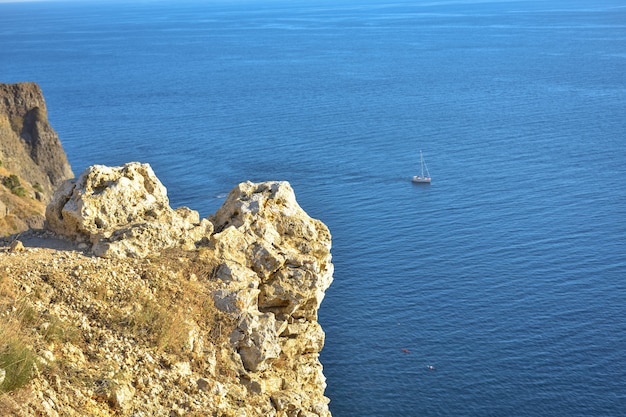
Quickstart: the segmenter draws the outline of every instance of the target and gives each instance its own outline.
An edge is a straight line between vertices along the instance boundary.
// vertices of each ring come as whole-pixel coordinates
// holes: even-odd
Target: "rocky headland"
[[[288,182],[241,183],[232,190],[222,207],[213,215],[201,220],[197,212],[186,207],[171,209],[165,188],[147,164],[130,163],[120,167],[92,166],[75,178],[63,181],[47,200],[45,228],[29,230],[4,238],[0,253],[0,414],[20,416],[279,416],[299,417],[330,416],[319,355],[325,336],[317,320],[317,310],[332,279],[331,236],[323,222],[310,218],[299,205]]]
[[[58,186],[66,180],[74,176],[64,150],[58,137],[48,121],[46,104],[40,87],[34,83],[0,84],[0,236],[25,230],[32,227],[41,228],[43,224],[45,206]]]

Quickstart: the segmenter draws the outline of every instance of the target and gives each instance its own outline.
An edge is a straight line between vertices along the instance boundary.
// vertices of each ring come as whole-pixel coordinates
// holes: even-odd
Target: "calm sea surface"
[[[322,355],[333,416],[617,416],[626,414],[626,3],[614,0],[523,1],[262,1],[99,3],[0,3],[0,82],[37,81],[45,92],[51,123],[60,136],[76,174],[93,163],[116,165],[135,160],[150,163],[167,188],[173,206],[187,205],[207,216],[220,206],[226,193],[240,181],[289,180],[305,210],[331,227],[336,276],[319,313],[328,338]],[[434,178],[430,186],[414,186],[409,178],[417,173],[421,148]]]

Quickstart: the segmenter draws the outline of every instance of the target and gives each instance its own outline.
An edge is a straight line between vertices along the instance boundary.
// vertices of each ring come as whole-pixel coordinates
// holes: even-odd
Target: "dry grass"
[[[45,203],[37,200],[31,197],[36,189],[24,180],[20,180],[21,186],[17,188],[23,189],[24,195],[17,195],[4,185],[0,185],[0,200],[9,210],[9,215],[0,218],[0,236],[6,236],[23,231],[28,229],[27,219],[36,216],[45,216]],[[13,173],[9,171],[4,167],[0,167],[0,178],[9,178]]]
[[[214,263],[201,259],[196,253],[184,252],[175,249],[164,252],[153,264],[153,268],[147,273],[149,281],[152,277],[151,284],[156,288],[155,299],[159,300],[160,308],[146,311],[155,315],[156,319],[161,322],[161,330],[157,334],[157,346],[168,349],[174,353],[182,353],[188,349],[187,343],[191,323],[196,323],[198,327],[208,331],[209,339],[218,344],[224,343],[235,325],[234,321],[227,315],[215,308],[212,295],[213,285],[209,278],[215,267]],[[173,272],[169,274],[158,273],[164,270]]]
[[[28,404],[33,401],[33,396],[31,392],[27,390],[18,390],[17,392],[5,393],[0,393],[0,411],[3,413],[2,416],[23,416],[23,408],[25,404]]]
[[[166,324],[158,335],[162,347],[164,341],[171,342],[164,346],[166,351],[178,355],[180,359],[189,361],[194,369],[200,373],[205,365],[201,359],[197,359],[194,352],[189,349],[189,331],[194,327],[201,330],[204,340],[217,347],[231,344],[228,339],[237,325],[233,318],[215,307],[212,294],[216,287],[216,283],[210,279],[216,266],[214,262],[196,252],[184,252],[177,250],[169,250],[161,254],[144,277],[156,288],[155,298],[167,305],[167,314],[161,318]],[[230,358],[221,358],[222,349],[216,348],[217,367],[216,372],[229,380],[237,378],[230,366],[221,366],[230,362]],[[164,270],[173,271],[175,275],[159,273]]]
[[[15,286],[12,281],[8,279],[5,272],[0,272],[0,313],[4,313],[5,309],[9,308],[13,303],[17,296],[17,292]]]
[[[11,273],[0,271],[0,369],[7,370],[7,376],[0,387],[0,416],[10,412],[39,382],[29,383],[33,377],[63,382],[64,386],[91,389],[104,371],[115,370],[117,364],[101,352],[115,351],[115,346],[109,344],[101,351],[92,347],[107,339],[100,335],[109,334],[122,343],[131,343],[142,350],[156,353],[153,357],[168,358],[158,366],[168,367],[167,363],[188,362],[195,372],[203,373],[210,366],[202,349],[214,349],[217,366],[214,371],[223,378],[234,381],[238,377],[230,364],[230,358],[221,358],[221,346],[230,344],[228,339],[236,324],[233,319],[214,306],[212,294],[217,285],[211,278],[216,265],[196,252],[169,250],[149,260],[119,260],[112,264],[94,262],[89,257],[79,258],[66,257],[58,267],[39,270],[35,274],[25,266],[12,267]],[[82,350],[88,363],[81,365],[61,353],[68,342]],[[42,350],[51,350],[56,358],[44,365],[38,362],[37,353],[42,354]],[[83,315],[90,324],[89,336],[78,324],[77,318]],[[19,274],[29,274],[28,295],[20,283]],[[57,309],[36,304],[40,300],[55,304]],[[50,254],[55,260],[64,255]],[[198,340],[203,340],[204,345],[198,345]],[[38,372],[33,372],[36,361]],[[37,256],[46,256],[42,251]]]
[[[22,219],[12,214],[10,214],[0,220],[0,237],[8,236],[26,230],[28,227],[26,223]]]
[[[0,369],[5,370],[5,377],[0,387],[0,393],[5,393],[13,391],[20,388],[29,382],[33,373],[37,357],[35,353],[24,343],[23,338],[18,332],[9,327],[0,329],[0,339],[2,342],[0,345]]]
[[[178,354],[183,353],[190,329],[186,324],[177,306],[170,306],[162,305],[160,301],[142,296],[139,300],[134,302],[133,311],[129,314],[122,310],[117,311],[118,316],[113,319],[120,327],[121,332],[128,334],[153,346],[158,351],[166,351],[170,353]]]
[[[138,343],[157,351],[177,355],[190,356],[190,332],[201,329],[205,338],[217,345],[225,342],[236,324],[229,316],[215,308],[212,295],[214,284],[209,278],[215,268],[214,264],[201,258],[197,253],[173,249],[169,249],[148,261],[132,267],[139,276],[130,282],[131,288],[102,277],[92,277],[83,283],[83,288],[88,291],[91,298],[107,308],[92,313],[91,319],[106,325],[112,331],[122,337],[131,337]],[[71,278],[64,274],[54,274],[47,277],[47,282],[57,288],[71,285]],[[74,338],[69,329],[64,328],[64,337]],[[133,264],[132,260],[120,261],[120,265],[126,262]]]
[[[32,340],[25,331],[26,325],[32,318],[32,310],[27,308],[17,297],[18,293],[12,282],[4,275],[0,275],[0,312],[2,316],[2,327],[0,327],[0,369],[4,370],[4,379],[0,385],[0,394],[14,391],[29,383],[37,357],[31,348]]]
[[[41,333],[45,340],[50,343],[58,342],[63,343],[70,342],[74,344],[78,343],[80,340],[80,332],[76,327],[52,315],[46,314],[40,320],[41,322],[46,323],[46,326],[42,326]]]

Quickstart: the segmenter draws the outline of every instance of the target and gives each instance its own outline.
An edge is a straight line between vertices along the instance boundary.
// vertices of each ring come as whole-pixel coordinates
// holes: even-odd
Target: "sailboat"
[[[421,171],[420,175],[413,176],[412,178],[412,182],[415,183],[423,183],[430,184],[431,182],[431,178],[427,167],[421,150],[420,151],[420,161]]]

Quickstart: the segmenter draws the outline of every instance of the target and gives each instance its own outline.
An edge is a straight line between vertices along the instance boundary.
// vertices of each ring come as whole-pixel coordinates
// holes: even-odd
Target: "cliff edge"
[[[308,216],[298,204],[288,182],[240,183],[228,196],[223,206],[211,217],[200,220],[197,212],[186,208],[171,209],[165,189],[148,164],[132,163],[119,167],[92,166],[77,178],[63,182],[46,209],[49,231],[31,231],[5,241],[0,251],[0,402],[1,415],[32,416],[224,416],[330,417],[319,353],[324,343],[324,334],[317,320],[317,310],[332,279],[331,236],[325,224]]]
[[[43,213],[45,206],[58,186],[73,175],[65,153],[57,135],[48,122],[46,104],[41,90],[36,83],[0,84],[0,235],[13,233],[35,227],[43,227]]]

